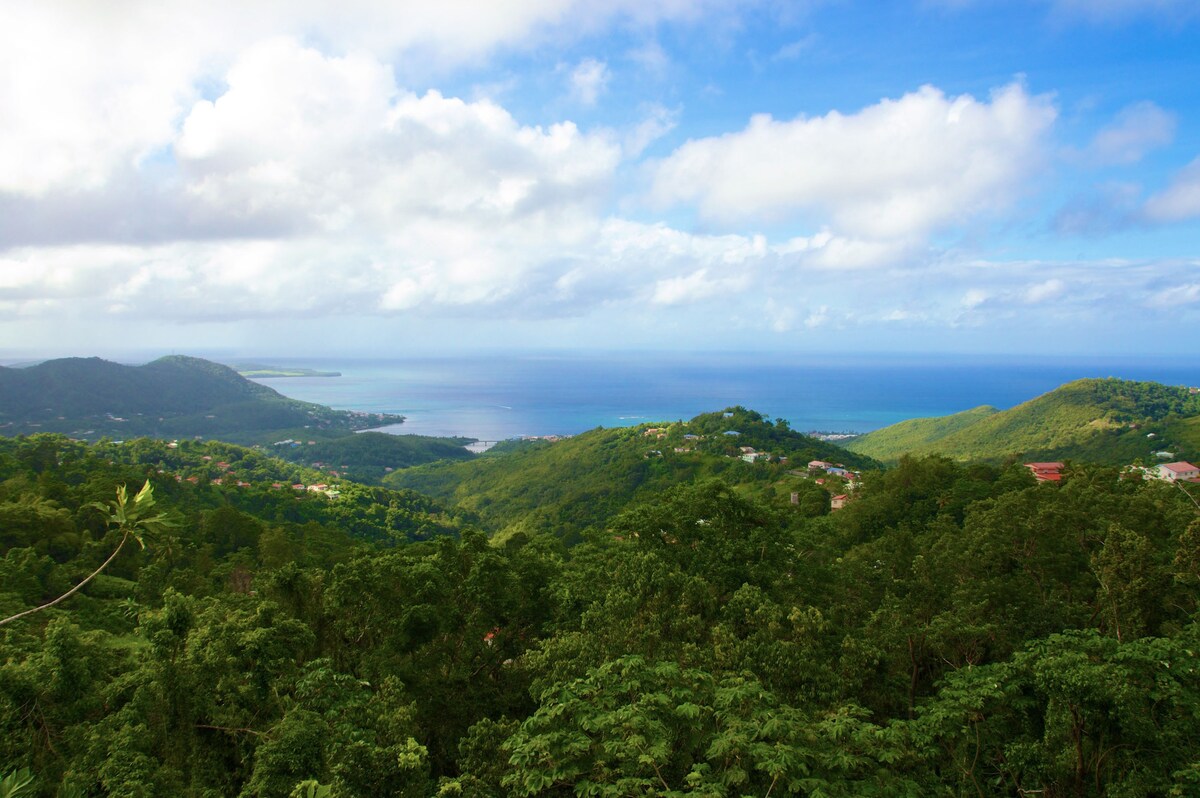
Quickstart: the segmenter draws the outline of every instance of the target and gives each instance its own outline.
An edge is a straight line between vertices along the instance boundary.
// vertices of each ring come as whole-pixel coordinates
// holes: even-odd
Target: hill
[[[1141,460],[1154,461],[1156,451],[1170,451],[1178,460],[1200,456],[1200,395],[1188,388],[1108,378],[1078,380],[1005,411],[982,407],[940,418],[914,419],[863,435],[844,444],[848,450],[893,463],[903,454],[940,454],[962,461],[973,460],[999,462],[1012,456],[1032,460],[1078,460],[1115,465]]]
[[[412,435],[403,435],[367,431],[331,438],[314,440],[310,445],[307,441],[289,440],[275,442],[270,448],[271,453],[287,460],[337,472],[339,476],[363,483],[377,484],[388,472],[442,460],[458,461],[473,459],[476,455],[464,447],[475,439],[465,438],[446,438]]]
[[[0,794],[35,796],[539,796],[586,795],[1070,796],[1193,795],[1200,752],[1200,513],[1184,491],[1161,482],[1120,478],[1118,469],[1080,466],[1057,485],[1037,484],[1027,471],[927,456],[867,474],[844,509],[819,517],[772,507],[717,479],[641,494],[576,547],[533,536],[488,541],[470,516],[418,495],[348,484],[337,494],[282,483],[317,479],[297,466],[219,441],[80,443],[55,434],[0,439]],[[662,429],[596,431],[564,443],[522,445],[496,461],[561,452],[582,441],[612,458],[594,474],[600,484],[623,472],[625,455],[692,433],[695,458],[745,480],[752,464],[721,454],[728,417],[715,415]],[[784,427],[745,416],[737,435],[807,446]],[[154,508],[123,499],[152,479]]]
[[[288,398],[267,387],[246,379],[227,366],[194,357],[168,356],[140,366],[128,366],[96,358],[69,358],[52,360],[24,368],[0,368],[0,433],[11,435],[58,431],[81,439],[192,436],[216,437],[244,442],[257,441],[272,432],[309,429],[313,433],[336,434],[403,421],[399,416],[351,413]]]
[[[736,486],[740,492],[786,506],[792,492],[826,494],[804,478],[810,460],[834,460],[853,470],[879,467],[876,461],[789,429],[785,420],[773,421],[739,406],[720,412],[701,414],[690,421],[610,429],[599,428],[555,443],[533,442],[464,463],[439,463],[392,473],[382,481],[389,487],[413,489],[478,514],[482,521],[502,537],[515,531],[548,532],[568,540],[589,527],[601,524],[636,499],[676,485],[715,476]],[[744,461],[744,447],[759,454],[755,462]]]

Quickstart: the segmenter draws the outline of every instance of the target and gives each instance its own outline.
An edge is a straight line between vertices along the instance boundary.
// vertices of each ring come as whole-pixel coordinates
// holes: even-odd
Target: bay
[[[780,353],[518,353],[364,359],[352,358],[260,358],[270,364],[340,372],[342,376],[256,379],[285,395],[339,409],[403,414],[406,423],[385,429],[392,433],[470,437],[492,442],[522,436],[576,434],[595,427],[629,426],[650,421],[672,421],[739,405],[788,421],[796,431],[866,432],[911,418],[946,415],[986,404],[1006,409],[1078,378],[1110,376],[1180,385],[1200,385],[1200,358],[1086,358],[966,356],[821,356]]]

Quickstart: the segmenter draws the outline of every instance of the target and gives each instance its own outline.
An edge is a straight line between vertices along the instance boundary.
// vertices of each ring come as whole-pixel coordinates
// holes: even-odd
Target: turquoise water
[[[407,422],[387,431],[428,435],[460,435],[492,441],[527,435],[574,434],[599,426],[610,427],[681,419],[739,404],[774,418],[786,418],[795,430],[865,432],[911,418],[949,414],[987,403],[1005,409],[1078,378],[1111,376],[1176,384],[1200,385],[1200,360],[1101,358],[830,357],[771,354],[648,353],[609,355],[521,354],[407,358],[385,360],[262,358],[264,362],[342,372],[337,378],[286,378],[258,380],[287,396],[343,409],[404,414]]]

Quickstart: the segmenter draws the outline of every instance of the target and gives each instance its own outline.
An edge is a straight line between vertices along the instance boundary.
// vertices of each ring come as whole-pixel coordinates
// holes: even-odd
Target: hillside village
[[[1154,466],[1128,465],[1122,469],[1122,474],[1129,476],[1137,475],[1141,478],[1169,482],[1184,482],[1200,484],[1200,467],[1185,461],[1178,461]],[[1033,462],[1023,464],[1033,475],[1038,482],[1049,482],[1056,483],[1062,481],[1065,463],[1056,461],[1054,462]]]

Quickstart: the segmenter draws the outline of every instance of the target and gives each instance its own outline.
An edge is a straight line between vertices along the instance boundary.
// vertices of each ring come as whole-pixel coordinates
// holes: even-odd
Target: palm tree
[[[121,539],[113,553],[95,570],[69,591],[47,603],[0,620],[0,627],[23,617],[59,604],[79,591],[112,562],[119,555],[128,539],[133,538],[144,549],[148,540],[174,526],[166,513],[149,514],[155,503],[152,493],[151,483],[147,480],[143,487],[130,502],[125,485],[117,486],[115,499],[106,503],[96,502],[90,505],[106,513],[106,521],[109,528],[114,528],[121,532]]]

